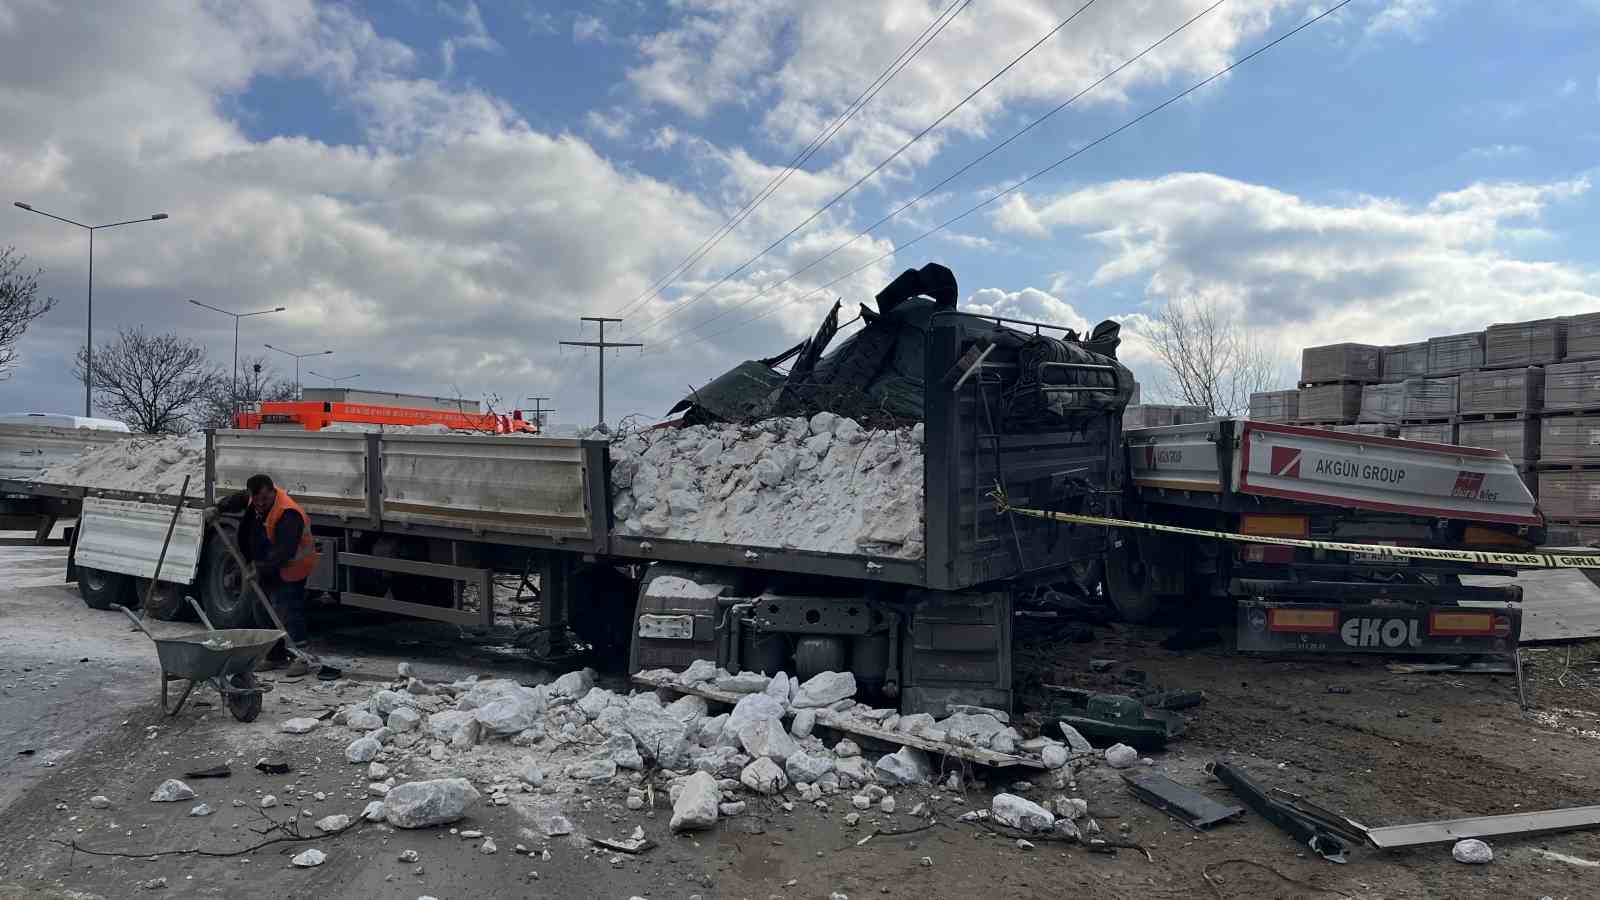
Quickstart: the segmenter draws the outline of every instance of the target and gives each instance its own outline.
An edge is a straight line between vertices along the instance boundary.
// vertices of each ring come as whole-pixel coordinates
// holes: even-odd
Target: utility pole
[[[561,345],[599,349],[598,419],[600,425],[605,423],[604,413],[605,351],[610,348],[643,347],[642,343],[623,342],[609,343],[605,341],[604,331],[606,323],[624,321],[620,318],[604,317],[580,317],[581,321],[599,323],[599,341],[559,341]]]
[[[535,407],[533,411],[534,420],[542,432],[545,427],[544,414],[554,412],[555,408],[541,406],[543,402],[552,399],[548,396],[536,397],[531,396],[524,399],[534,402]]]

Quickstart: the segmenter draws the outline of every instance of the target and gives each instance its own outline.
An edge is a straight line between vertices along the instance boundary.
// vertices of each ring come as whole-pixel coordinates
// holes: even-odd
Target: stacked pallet
[[[1122,421],[1124,429],[1190,424],[1209,420],[1214,417],[1207,408],[1198,406],[1163,404],[1128,405],[1124,410]]]
[[[1297,415],[1292,420],[1295,424],[1333,428],[1357,425],[1362,408],[1364,388],[1381,380],[1383,347],[1354,343],[1353,342],[1303,349]]]
[[[1586,529],[1600,537],[1600,313],[1493,325],[1483,331],[1446,335],[1418,342],[1383,347],[1346,343],[1304,349],[1299,391],[1252,394],[1251,417],[1431,443],[1485,448],[1504,452],[1518,468],[1550,521]]]

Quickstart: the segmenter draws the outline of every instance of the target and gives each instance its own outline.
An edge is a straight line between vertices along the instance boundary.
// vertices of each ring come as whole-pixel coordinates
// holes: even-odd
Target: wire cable
[[[817,210],[759,252],[686,301],[675,303],[660,316],[633,332],[635,336],[640,335],[696,302],[774,250],[801,229],[813,221],[897,158],[913,145],[969,102],[1092,6],[1098,0],[1088,0],[1084,4],[941,115]]]
[[[614,314],[619,317],[667,288],[713,249],[762,203],[780,188],[796,170],[807,162],[860,111],[958,16],[971,4],[973,0],[953,0],[868,86],[839,114],[831,121],[776,175],[725,222],[686,257]]]
[[[1354,0],[1341,0],[1332,6],[1192,85],[1056,161],[916,236],[905,243],[794,299],[789,303],[798,303],[851,277],[965,218],[1135,126],[1162,110],[1183,99],[1349,5]],[[705,341],[737,331],[783,308],[784,304],[779,304],[730,328],[698,338]],[[657,348],[674,343],[689,333],[685,332],[656,343]]]
[[[723,309],[685,329],[684,334],[703,327],[745,306],[818,265],[912,207],[1015,141],[1123,71],[1222,5],[1227,0],[1217,0],[1210,6],[1205,8],[1090,84],[956,170],[918,195],[864,228],[849,239],[781,279],[764,286],[754,295]]]

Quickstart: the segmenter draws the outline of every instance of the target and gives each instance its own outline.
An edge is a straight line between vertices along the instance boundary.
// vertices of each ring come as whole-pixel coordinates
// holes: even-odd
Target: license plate
[[[682,640],[692,640],[694,635],[693,617],[689,615],[647,615],[640,615],[638,635],[640,638]]]
[[[1394,566],[1411,566],[1411,559],[1404,557],[1387,556],[1383,554],[1351,553],[1349,558],[1353,564]],[[1395,542],[1389,541],[1379,541],[1378,543],[1393,546]]]

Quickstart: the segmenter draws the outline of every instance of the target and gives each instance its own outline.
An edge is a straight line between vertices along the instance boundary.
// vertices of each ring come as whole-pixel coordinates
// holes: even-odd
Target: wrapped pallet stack
[[[1296,389],[1253,393],[1250,397],[1249,418],[1256,421],[1279,423],[1288,423],[1299,419],[1299,393]]]
[[[1476,370],[1484,367],[1484,332],[1470,332],[1460,334],[1431,338],[1428,342],[1428,353],[1427,376],[1438,377]]]
[[[1200,406],[1161,404],[1128,405],[1123,412],[1123,429],[1189,424],[1206,421],[1214,418],[1209,410]]]
[[[1428,341],[1382,347],[1382,381],[1397,383],[1411,377],[1426,376],[1428,369]]]
[[[1302,352],[1302,362],[1296,424],[1330,427],[1357,424],[1361,412],[1363,388],[1382,379],[1383,347],[1352,342],[1305,348]]]

